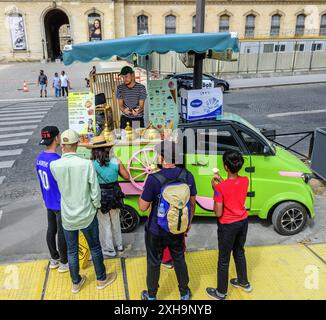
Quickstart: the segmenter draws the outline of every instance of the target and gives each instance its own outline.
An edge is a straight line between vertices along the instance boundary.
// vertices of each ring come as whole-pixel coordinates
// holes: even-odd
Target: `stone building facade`
[[[177,33],[192,33],[195,26],[196,1],[192,0],[173,1],[169,0],[129,0],[49,1],[43,0],[29,1],[25,0],[15,1],[4,1],[0,0],[0,61],[22,61],[59,58],[63,45],[70,39],[74,43],[117,38],[146,33],[154,34]],[[289,0],[285,1],[275,0],[206,0],[205,32],[230,31],[238,32],[240,39],[259,39],[274,38],[278,39],[297,38],[315,38],[326,37],[326,0],[320,0],[307,1],[301,0]]]

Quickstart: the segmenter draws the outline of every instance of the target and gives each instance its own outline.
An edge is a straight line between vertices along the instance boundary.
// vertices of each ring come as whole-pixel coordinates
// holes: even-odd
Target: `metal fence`
[[[274,41],[270,40],[262,41],[244,41],[240,42],[240,53],[236,55],[237,61],[231,62],[220,61],[208,59],[204,59],[204,72],[215,74],[233,74],[256,73],[274,73],[304,71],[317,71],[326,70],[326,40],[306,40],[294,40]],[[150,71],[156,71],[162,75],[170,73],[181,72],[191,72],[193,68],[186,68],[179,58],[177,53],[171,52],[164,55],[153,53],[147,62]],[[138,62],[141,67],[146,68],[146,61],[145,57],[140,57]],[[267,45],[272,46],[272,52],[266,52]],[[284,46],[284,51],[280,51],[280,46]],[[316,48],[322,48],[322,50],[316,50]],[[278,51],[274,51],[277,47]]]

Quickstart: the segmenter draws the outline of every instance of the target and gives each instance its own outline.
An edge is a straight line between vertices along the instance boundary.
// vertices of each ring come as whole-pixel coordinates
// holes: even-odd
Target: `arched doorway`
[[[70,28],[69,19],[65,12],[59,9],[53,9],[47,13],[44,18],[44,24],[46,40],[46,45],[45,50],[47,50],[47,55],[49,60],[53,61],[58,58],[59,58],[63,48],[67,41],[71,38],[70,33]]]

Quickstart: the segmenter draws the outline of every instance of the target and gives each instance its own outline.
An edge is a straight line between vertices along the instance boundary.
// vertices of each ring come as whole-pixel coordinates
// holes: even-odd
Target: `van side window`
[[[197,154],[215,155],[219,154],[223,154],[225,151],[230,150],[242,152],[241,151],[240,147],[230,131],[226,130],[221,131],[216,129],[205,129],[203,130],[198,130],[196,138],[197,140]]]
[[[239,132],[245,143],[251,155],[252,154],[263,154],[264,152],[264,146],[257,138],[250,135],[242,131],[239,131]]]

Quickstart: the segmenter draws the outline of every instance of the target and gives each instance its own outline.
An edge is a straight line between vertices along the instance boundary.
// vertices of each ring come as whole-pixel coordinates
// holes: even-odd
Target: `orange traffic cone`
[[[28,92],[27,82],[28,81],[24,80],[23,92]]]

